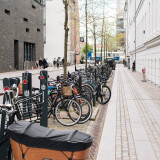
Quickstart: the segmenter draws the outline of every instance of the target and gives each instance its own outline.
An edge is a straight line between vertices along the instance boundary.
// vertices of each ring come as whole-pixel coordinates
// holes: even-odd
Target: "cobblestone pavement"
[[[108,106],[108,108],[102,135],[98,155],[96,160],[160,160],[160,102],[159,87],[155,85],[150,82],[141,82],[143,76],[138,73],[132,72],[126,68],[123,67],[123,65],[117,65],[112,91],[112,97]]]

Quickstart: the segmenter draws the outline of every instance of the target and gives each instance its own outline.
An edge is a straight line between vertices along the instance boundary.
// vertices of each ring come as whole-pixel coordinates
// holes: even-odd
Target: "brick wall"
[[[18,58],[17,63],[18,68],[17,69],[21,70],[23,69],[24,61],[24,42],[34,43],[35,45],[35,59],[38,59],[44,55],[43,32],[43,6],[33,0],[4,0],[0,0],[1,3],[0,8],[0,72],[4,72],[8,71],[15,70],[14,63],[14,40],[18,40],[19,44],[18,45]],[[30,67],[35,64],[35,61],[31,62],[30,63]],[[24,18],[28,19],[28,23],[22,19]],[[9,11],[11,12],[9,13],[5,13],[5,9]],[[29,28],[29,32],[26,32],[26,28]],[[41,29],[38,32],[37,29]]]

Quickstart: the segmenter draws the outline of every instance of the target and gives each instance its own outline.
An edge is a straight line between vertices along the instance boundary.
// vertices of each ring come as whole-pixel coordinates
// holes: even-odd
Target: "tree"
[[[82,49],[81,52],[84,54],[88,53],[92,48],[93,50],[93,46],[88,44],[87,42],[87,47],[86,46],[86,43],[85,45]],[[86,49],[87,48],[87,51],[86,53]]]
[[[69,30],[68,23],[68,8],[69,4],[68,0],[62,0],[64,5],[65,11],[65,17],[64,28],[65,32],[64,47],[64,79],[66,79],[67,69],[67,57],[68,43],[68,34]]]
[[[88,49],[88,45],[87,47],[88,41],[88,1],[86,0],[85,9],[86,23],[86,57],[85,70],[87,70],[87,55],[88,51],[87,53]]]

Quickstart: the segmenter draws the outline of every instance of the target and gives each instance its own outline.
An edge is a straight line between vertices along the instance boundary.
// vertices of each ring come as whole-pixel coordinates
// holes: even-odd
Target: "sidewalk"
[[[26,71],[23,70],[19,71],[18,70],[16,71],[8,72],[0,73],[0,80],[3,80],[1,79],[8,77],[6,78],[18,77],[22,77],[22,73]],[[48,72],[59,71],[59,70],[63,70],[63,67],[59,67],[59,69],[55,68],[54,70],[54,67],[49,67],[44,70],[48,70]],[[40,70],[41,69],[36,69],[32,70],[27,70],[34,75],[37,74],[39,74]],[[77,68],[80,68],[85,65],[83,64],[77,64]],[[73,65],[69,66],[68,67],[68,71],[70,68],[71,67],[75,66]]]
[[[112,91],[112,97],[109,103],[106,117],[98,153],[97,160],[160,160],[160,95],[160,91],[159,87],[154,85],[149,82],[145,83],[141,82],[142,76],[138,73],[131,72],[131,71],[121,65],[117,65]]]

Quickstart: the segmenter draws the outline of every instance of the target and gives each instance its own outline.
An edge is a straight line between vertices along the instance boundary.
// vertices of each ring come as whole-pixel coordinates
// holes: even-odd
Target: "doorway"
[[[19,41],[18,40],[14,40],[14,67],[17,71],[18,69],[18,65],[19,51]]]

